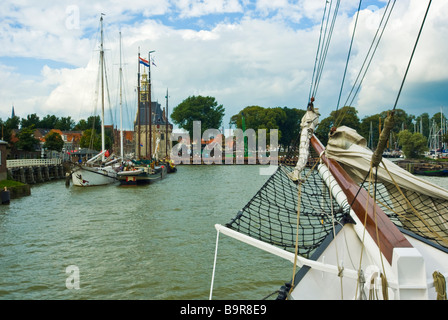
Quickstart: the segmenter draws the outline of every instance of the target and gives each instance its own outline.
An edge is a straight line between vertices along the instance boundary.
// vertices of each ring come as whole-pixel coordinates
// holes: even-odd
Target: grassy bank
[[[11,199],[12,199],[23,196],[29,196],[31,193],[30,186],[27,184],[12,180],[3,180],[1,181],[0,182],[0,192],[4,190],[5,186],[10,192],[10,195]]]

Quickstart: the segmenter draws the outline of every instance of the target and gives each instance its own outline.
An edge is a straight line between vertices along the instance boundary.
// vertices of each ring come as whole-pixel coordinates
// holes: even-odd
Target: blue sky
[[[226,108],[226,114],[223,125],[227,126],[229,118],[248,105],[306,108],[325,0],[137,0],[130,3],[115,1],[15,1],[5,0],[0,15],[0,119],[9,118],[12,104],[20,118],[35,112],[42,118],[46,115],[70,116],[77,121],[94,113],[98,50],[98,31],[100,14],[104,12],[105,42],[111,105],[116,106],[118,99],[118,31],[122,32],[125,81],[124,86],[127,123],[132,123],[135,106],[135,94],[138,48],[146,58],[148,50],[156,50],[153,56],[158,67],[151,68],[153,84],[152,98],[165,106],[165,94],[168,87],[170,94],[170,110],[191,95],[211,95]],[[399,0],[396,5],[387,29],[362,88],[353,106],[357,108],[360,117],[388,110],[393,106],[427,3],[420,0]],[[410,114],[437,113],[443,106],[448,113],[448,73],[448,45],[445,40],[448,29],[448,5],[446,1],[437,1],[433,4],[398,106]],[[347,56],[358,0],[342,0],[316,103],[324,118],[335,109]],[[348,90],[359,69],[387,2],[383,1],[363,1],[345,84]]]

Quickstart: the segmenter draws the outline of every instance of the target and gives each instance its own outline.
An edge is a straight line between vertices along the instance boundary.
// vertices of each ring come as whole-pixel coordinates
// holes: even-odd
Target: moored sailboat
[[[153,132],[152,125],[155,112],[152,107],[151,94],[151,88],[150,57],[146,60],[140,57],[140,52],[138,58],[138,104],[135,128],[136,134],[136,153],[137,159],[126,162],[121,171],[117,172],[117,177],[121,185],[133,185],[148,184],[165,177],[168,169],[165,163],[159,162],[158,157],[158,150],[161,138],[157,137],[155,150],[153,151],[152,143],[153,137]],[[148,68],[148,74],[142,74],[142,83],[140,83],[140,63]],[[166,126],[169,126],[166,119]]]
[[[83,187],[105,185],[113,183],[117,181],[117,167],[113,165],[119,159],[113,159],[114,155],[106,158],[105,154],[108,153],[105,147],[104,101],[104,80],[105,64],[104,57],[103,34],[103,19],[102,15],[100,19],[101,29],[100,56],[101,91],[101,137],[102,149],[103,151],[83,164],[73,164],[70,175],[73,183],[73,185]]]

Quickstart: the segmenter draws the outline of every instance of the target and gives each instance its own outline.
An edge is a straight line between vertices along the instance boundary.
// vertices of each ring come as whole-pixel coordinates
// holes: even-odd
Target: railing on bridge
[[[16,159],[12,160],[7,160],[7,168],[27,167],[38,166],[59,165],[62,163],[61,159]]]

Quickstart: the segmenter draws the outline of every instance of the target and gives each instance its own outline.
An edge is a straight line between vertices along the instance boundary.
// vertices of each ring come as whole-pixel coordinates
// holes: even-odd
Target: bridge
[[[61,179],[65,178],[64,172],[64,168],[61,159],[15,159],[13,160],[7,160],[6,165],[8,172],[12,179],[23,183],[30,184],[38,183],[48,181],[55,179]]]

